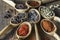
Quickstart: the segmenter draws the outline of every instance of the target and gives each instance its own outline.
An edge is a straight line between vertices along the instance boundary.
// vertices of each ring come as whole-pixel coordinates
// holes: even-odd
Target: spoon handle
[[[55,16],[54,19],[55,21],[60,22],[60,18]]]
[[[16,36],[16,32],[14,36],[13,35],[13,40],[24,40]]]
[[[34,27],[35,28],[36,38],[36,40],[41,40],[39,38],[38,31],[36,23]]]
[[[60,38],[58,34],[54,33],[53,37],[54,36],[57,40],[60,40]]]
[[[15,7],[15,3],[9,0],[10,1],[6,0],[2,0],[12,6],[14,8]]]
[[[10,25],[6,26],[3,30],[0,31],[0,39],[2,36],[2,38],[8,33],[11,31],[13,27]]]
[[[20,38],[19,38],[18,40],[24,40]]]

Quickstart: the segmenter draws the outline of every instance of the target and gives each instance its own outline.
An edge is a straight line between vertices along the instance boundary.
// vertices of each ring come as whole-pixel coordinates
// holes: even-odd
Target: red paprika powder
[[[45,20],[42,22],[42,25],[45,31],[50,32],[54,30],[54,27],[53,23],[49,22],[51,21]]]
[[[28,1],[27,3],[31,6],[39,6],[39,3],[36,1]]]
[[[21,26],[18,30],[18,35],[21,36],[26,36],[28,34],[29,30],[29,28],[27,24],[25,24],[21,25]]]

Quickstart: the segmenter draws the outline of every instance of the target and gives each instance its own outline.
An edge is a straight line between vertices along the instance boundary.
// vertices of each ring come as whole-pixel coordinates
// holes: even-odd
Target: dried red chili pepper
[[[29,30],[29,28],[27,24],[25,24],[21,25],[21,26],[18,30],[18,35],[22,36],[26,36],[28,34]]]

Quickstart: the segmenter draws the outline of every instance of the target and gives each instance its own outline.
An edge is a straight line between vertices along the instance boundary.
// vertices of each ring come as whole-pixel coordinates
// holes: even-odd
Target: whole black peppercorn
[[[13,16],[9,13],[7,11],[4,17],[5,18],[11,18]]]

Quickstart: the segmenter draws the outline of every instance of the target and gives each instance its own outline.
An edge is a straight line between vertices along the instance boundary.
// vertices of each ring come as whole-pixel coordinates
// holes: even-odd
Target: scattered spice
[[[36,1],[28,1],[27,3],[31,6],[35,7],[33,6],[39,6],[39,3]]]
[[[29,28],[27,24],[22,24],[24,25],[20,25],[22,26],[18,29],[17,33],[18,31],[18,35],[22,36],[26,36],[28,34],[29,30]]]
[[[9,13],[7,13],[4,17],[4,18],[8,18],[7,19],[12,17],[13,16]]]
[[[46,20],[45,19],[42,23],[42,25],[45,31],[50,32],[54,30],[54,26],[50,21]]]
[[[12,13],[13,11],[14,10],[10,9],[9,10],[5,12],[5,14],[4,18],[11,18],[12,17]]]

